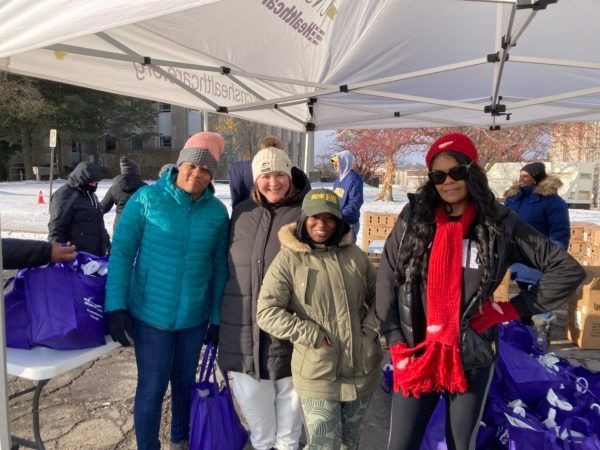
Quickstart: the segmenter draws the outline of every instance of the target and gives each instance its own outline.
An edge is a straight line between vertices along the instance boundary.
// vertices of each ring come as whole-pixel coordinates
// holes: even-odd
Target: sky
[[[0,227],[2,237],[13,237],[45,240],[47,236],[49,185],[47,181],[24,181],[22,182],[0,182]],[[399,186],[394,187],[394,202],[374,201],[380,189],[365,185],[364,190],[365,202],[361,209],[361,229],[358,242],[360,246],[363,227],[362,223],[365,212],[374,212],[398,214],[407,202],[406,192],[403,192]],[[587,221],[600,224],[600,211],[573,210],[569,211],[571,221]],[[231,214],[231,200],[228,184],[218,183],[215,186],[217,198],[221,199]],[[111,184],[111,180],[105,179],[99,183],[97,194],[101,200]],[[115,215],[115,207],[105,215],[105,223],[107,229],[111,234]],[[313,183],[313,188],[320,187],[332,188],[331,184],[325,183]],[[64,180],[54,180],[53,189],[55,190],[63,184]],[[37,204],[38,195],[41,190],[45,203]]]

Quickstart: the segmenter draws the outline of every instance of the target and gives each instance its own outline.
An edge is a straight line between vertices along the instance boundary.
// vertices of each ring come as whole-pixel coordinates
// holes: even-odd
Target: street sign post
[[[57,131],[56,129],[50,129],[49,141],[50,153],[50,159],[49,182],[49,199],[52,194],[53,178],[54,158],[54,153],[56,145]]]

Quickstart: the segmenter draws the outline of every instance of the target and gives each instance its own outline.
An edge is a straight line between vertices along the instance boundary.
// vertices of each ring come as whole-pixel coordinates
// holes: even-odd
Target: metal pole
[[[303,166],[304,171],[310,180],[310,172],[314,167],[314,132],[306,132],[305,135],[304,161],[304,168]]]
[[[8,402],[8,382],[6,354],[5,316],[3,288],[0,291],[0,450],[8,450],[11,448],[10,435],[10,424]],[[0,282],[3,287],[4,281],[2,258],[2,248],[0,244]],[[0,231],[1,233],[1,224]]]
[[[50,160],[49,181],[49,197],[53,196],[52,195],[53,189],[53,175],[54,157],[55,147],[50,147]]]
[[[209,126],[209,118],[208,114],[210,114],[206,111],[204,111],[203,114],[203,131],[210,131],[208,130]]]
[[[54,157],[54,153],[56,145],[57,129],[50,129],[49,142],[49,146],[51,151],[50,154],[50,159],[49,182],[49,198],[52,194],[53,184],[53,175]]]

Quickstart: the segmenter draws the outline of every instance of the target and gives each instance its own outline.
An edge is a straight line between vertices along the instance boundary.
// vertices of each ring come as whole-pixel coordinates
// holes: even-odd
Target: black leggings
[[[470,450],[475,449],[476,437],[493,373],[493,366],[464,371],[470,388],[463,394],[445,395],[446,409],[446,423],[445,432],[448,450]],[[400,392],[394,392],[392,401],[390,431],[388,450],[412,450],[419,449],[429,420],[440,399],[439,393],[425,394],[421,395],[420,398],[406,397]]]

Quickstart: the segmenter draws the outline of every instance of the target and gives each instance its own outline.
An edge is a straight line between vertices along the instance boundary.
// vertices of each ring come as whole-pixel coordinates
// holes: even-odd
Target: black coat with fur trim
[[[535,228],[539,232],[547,236],[554,242],[566,249],[569,243],[570,233],[570,226],[568,208],[567,204],[558,194],[558,190],[563,184],[557,176],[549,175],[534,186],[519,188],[518,183],[513,184],[511,188],[505,192],[505,205],[516,213],[521,220]]]
[[[522,291],[511,300],[522,318],[552,310],[560,306],[585,278],[585,272],[575,259],[540,233],[520,220],[512,211],[498,203],[496,208],[507,235],[491,232],[489,242],[492,258],[491,274],[484,291],[484,299],[489,299],[502,280],[508,267],[514,263],[521,263],[541,270],[544,274],[539,284],[526,291]],[[410,203],[402,211],[385,245],[377,278],[376,312],[381,324],[381,330],[390,346],[401,342],[413,347],[425,338],[426,315],[426,280],[395,286],[395,271],[399,248],[407,234],[411,233],[412,209]],[[496,326],[479,335],[470,326],[470,317],[479,307],[482,301],[476,296],[465,298],[463,294],[461,310],[461,333],[460,340],[463,369],[488,366],[496,359]],[[465,279],[465,284],[473,281]],[[479,279],[474,281],[479,284]]]
[[[302,200],[310,188],[310,183],[305,173],[293,166],[292,171],[292,182],[298,192],[295,196],[275,206],[259,206],[251,198],[237,204],[233,210],[230,223],[229,278],[222,297],[218,363],[222,370],[240,372],[250,375],[258,379],[279,379],[291,376],[291,366],[292,346],[289,341],[278,339],[260,330],[256,321],[257,304],[260,290],[265,273],[282,246],[276,234],[284,225],[294,222],[300,217]]]

